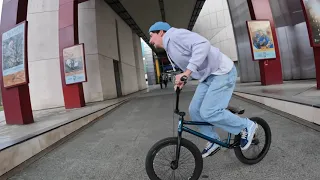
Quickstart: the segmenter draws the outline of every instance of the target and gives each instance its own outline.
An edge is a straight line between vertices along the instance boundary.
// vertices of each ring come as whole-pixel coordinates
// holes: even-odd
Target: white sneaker
[[[205,148],[202,152],[202,157],[204,158],[208,156],[214,152],[215,152],[221,149],[220,145],[214,143],[208,142],[207,143]]]

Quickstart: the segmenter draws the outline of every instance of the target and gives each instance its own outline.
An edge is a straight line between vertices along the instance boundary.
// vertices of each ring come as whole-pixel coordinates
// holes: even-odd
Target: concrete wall
[[[129,94],[138,90],[138,84],[135,59],[133,44],[133,41],[132,32],[129,26],[121,19],[117,19],[118,25],[118,31],[120,50],[121,57],[120,57],[122,81],[121,83],[123,96],[124,95]]]
[[[117,51],[117,44],[115,22],[113,18],[113,14],[110,15],[110,10],[106,4],[105,6],[98,0],[92,0],[79,4],[79,42],[85,44],[86,60],[88,78],[88,82],[84,83],[84,90],[86,102],[100,101],[109,98],[113,98],[117,97],[115,85],[115,81],[113,67],[113,59],[119,59]]]
[[[96,12],[95,14],[96,18],[97,32],[96,39],[97,37],[97,42],[99,65],[99,69],[100,73],[99,75],[101,82],[102,91],[103,97],[101,98],[106,99],[113,98],[117,97],[117,93],[116,86],[113,62],[113,60],[119,60],[118,50],[117,43],[117,37],[115,19],[114,17],[116,16],[112,9],[104,2],[100,0],[92,1],[92,0],[86,3],[92,2],[96,2]]]
[[[101,79],[100,72],[100,58],[98,51],[97,25],[95,1],[89,1],[79,5],[78,18],[79,22],[79,42],[85,44],[85,53],[86,61],[87,73],[88,83],[83,83],[85,98],[86,102],[91,102],[96,101],[103,100],[103,96]]]
[[[28,7],[28,13],[27,17],[28,23],[28,60],[30,84],[29,83],[32,108],[36,110],[55,107],[64,106],[63,94],[62,89],[59,58],[58,31],[58,18],[59,0],[29,0]]]
[[[155,85],[156,83],[156,74],[154,64],[152,50],[142,39],[142,44],[144,51],[144,55],[146,66],[147,72],[148,85]]]
[[[136,65],[136,70],[138,82],[138,86],[139,90],[145,89],[146,88],[145,73],[144,68],[144,64],[142,54],[142,49],[141,44],[140,37],[134,33],[132,33],[133,39],[133,44],[135,57]]]
[[[310,79],[316,78],[316,73],[313,48],[310,45],[309,37],[307,27],[303,13],[301,5],[300,0],[287,0],[283,1],[271,0],[269,1],[275,23],[276,30],[280,52],[280,56],[282,69],[283,79],[285,80],[306,79]]]
[[[113,61],[114,60],[120,61],[122,91],[123,95],[129,94],[145,88],[145,84],[140,84],[142,72],[144,80],[143,61],[141,53],[141,49],[135,41],[136,36],[125,22],[102,0],[91,0],[79,5],[79,42],[85,44],[85,52],[88,82],[83,83],[86,102],[94,102],[117,97]],[[28,49],[28,54],[30,78],[30,92],[32,107],[34,110],[51,108],[64,106],[60,70],[59,55],[58,20],[59,0],[29,0],[28,9],[28,15],[29,27],[28,32],[29,36]],[[117,36],[116,20],[117,21],[119,38]],[[118,39],[120,48],[118,50]]]
[[[227,0],[206,0],[201,11],[193,29],[193,31],[198,33],[205,37],[210,41],[212,45],[220,49],[220,51],[229,56],[232,60],[236,61],[238,60],[236,47],[234,35],[233,28],[229,11],[229,6],[228,8]]]
[[[231,14],[231,18],[233,23],[235,38],[236,36],[237,47],[239,62],[239,69],[240,69],[238,73],[240,77],[241,82],[251,82],[260,81],[260,73],[259,62],[255,61],[252,60],[252,57],[250,45],[250,41],[246,24],[246,21],[251,19],[250,13],[248,5],[247,0],[228,0],[228,3]]]

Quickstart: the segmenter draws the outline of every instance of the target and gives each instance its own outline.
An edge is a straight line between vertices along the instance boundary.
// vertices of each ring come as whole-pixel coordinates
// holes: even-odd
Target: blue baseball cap
[[[149,28],[149,32],[161,30],[166,31],[168,31],[171,27],[168,23],[164,22],[160,22],[162,21],[158,22],[157,22],[154,24]]]

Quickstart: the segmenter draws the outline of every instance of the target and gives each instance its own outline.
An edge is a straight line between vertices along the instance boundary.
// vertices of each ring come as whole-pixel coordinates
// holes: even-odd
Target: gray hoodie
[[[184,71],[187,69],[191,70],[192,72],[191,76],[195,79],[197,79],[201,82],[205,80],[209,76],[214,73],[218,71],[224,56],[219,49],[212,46],[208,40],[198,34],[185,29],[180,29],[172,27],[165,33],[163,42],[168,58],[175,62],[178,67]]]

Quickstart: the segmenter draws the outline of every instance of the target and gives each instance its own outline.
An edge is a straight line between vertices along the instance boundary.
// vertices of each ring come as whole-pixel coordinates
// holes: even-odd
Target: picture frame
[[[3,84],[4,88],[10,88],[15,87],[29,83],[28,70],[28,64],[27,57],[28,59],[27,50],[27,36],[28,22],[24,21],[19,23],[3,33],[2,34],[2,72]]]
[[[63,67],[63,71],[65,78],[65,84],[68,85],[80,83],[87,82],[86,61],[85,56],[85,52],[84,43],[80,43],[63,49],[63,63],[64,63]]]
[[[313,7],[319,7],[320,5],[320,1],[316,0],[311,1],[309,0],[300,0],[302,8],[306,21],[308,32],[310,44],[311,47],[320,47],[320,12],[316,11],[318,10]]]
[[[254,61],[267,60],[276,60],[277,58],[275,46],[274,41],[274,36],[272,31],[271,24],[269,20],[252,20],[250,21],[246,21],[250,43],[251,50],[253,59]]]

